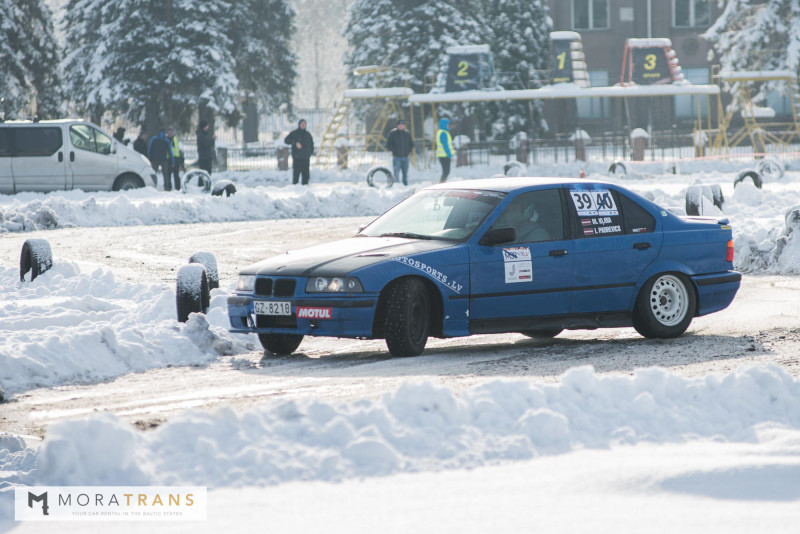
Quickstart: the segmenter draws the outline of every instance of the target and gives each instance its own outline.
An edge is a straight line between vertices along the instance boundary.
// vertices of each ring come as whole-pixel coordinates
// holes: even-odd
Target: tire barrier
[[[212,185],[212,180],[210,175],[205,171],[200,169],[196,169],[186,173],[183,178],[183,184],[182,191],[185,193],[207,193],[211,191]]]
[[[29,271],[31,272],[30,281],[32,281],[38,276],[51,268],[53,264],[52,254],[49,242],[44,239],[29,239],[24,242],[21,252],[20,261],[20,281],[25,282],[25,276]]]
[[[207,252],[197,252],[188,259],[190,264],[196,263],[205,266],[209,290],[219,288],[219,277],[216,258],[213,253]]]
[[[694,216],[699,216],[704,215],[703,204],[703,197],[714,204],[714,206],[722,211],[724,204],[724,198],[720,184],[713,184],[711,185],[693,185],[688,187],[685,197],[685,210],[687,215]]]
[[[619,161],[615,161],[609,166],[608,173],[608,177],[621,177],[627,175],[627,169],[623,162]]]
[[[209,307],[210,301],[208,280],[205,267],[199,263],[191,263],[181,267],[177,273],[176,296],[177,316],[178,322],[186,322],[191,313],[206,313]]]
[[[211,196],[222,196],[229,197],[236,193],[236,188],[233,182],[229,180],[221,180],[214,183],[211,190]]]
[[[753,169],[748,169],[740,172],[737,176],[734,182],[734,188],[748,178],[752,180],[753,184],[759,189],[761,189],[763,185],[763,182],[759,172]]]
[[[503,169],[505,176],[514,177],[518,177],[527,175],[527,168],[524,164],[516,160],[512,160],[505,163]]]
[[[782,160],[772,157],[765,157],[757,162],[755,170],[759,173],[761,177],[770,181],[780,180],[785,174],[785,166]]]
[[[378,183],[376,183],[376,175],[380,174],[384,175],[385,183],[384,188],[392,188],[394,181],[394,177],[392,171],[387,166],[375,166],[369,169],[366,174],[366,178],[367,184],[371,187],[379,187]]]

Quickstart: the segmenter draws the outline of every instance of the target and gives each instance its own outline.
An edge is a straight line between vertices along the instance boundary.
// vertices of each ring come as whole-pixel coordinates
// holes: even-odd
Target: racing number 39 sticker
[[[619,214],[613,197],[610,191],[604,188],[587,189],[580,187],[570,188],[570,194],[579,217],[594,216],[615,216]]]

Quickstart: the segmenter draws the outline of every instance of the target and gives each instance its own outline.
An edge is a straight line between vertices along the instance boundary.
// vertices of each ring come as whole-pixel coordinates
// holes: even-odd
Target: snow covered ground
[[[208,522],[147,525],[152,531],[191,532],[245,531],[257,512],[265,528],[279,532],[329,531],[360,532],[415,530],[454,532],[582,531],[649,532],[795,532],[800,513],[800,378],[779,365],[760,365],[697,377],[657,368],[602,374],[589,367],[573,367],[551,383],[528,379],[493,380],[460,391],[426,378],[403,383],[379,398],[254,401],[244,409],[188,410],[152,430],[144,433],[111,413],[85,416],[52,424],[44,440],[0,433],[0,531],[52,531],[52,524],[12,523],[14,485],[207,485],[211,491]],[[180,325],[175,319],[174,284],[123,279],[107,268],[71,257],[31,283],[20,283],[17,269],[0,266],[0,382],[10,399],[43,385],[90,384],[146,369],[209,363],[254,352],[253,338],[228,334],[224,304],[229,285],[213,292],[211,313]],[[417,188],[437,180],[434,170],[413,174],[409,188],[370,189],[358,172],[313,172],[310,188],[286,185],[287,173],[255,172],[219,176],[235,180],[240,192],[230,198],[158,192],[26,194],[0,198],[0,228],[13,233],[45,228],[119,226],[379,214]],[[785,212],[800,203],[800,172],[793,171],[758,190],[748,184],[733,189],[735,173],[747,164],[704,162],[681,168],[686,175],[666,174],[654,163],[619,181],[669,207],[681,208],[687,185],[721,183],[727,201],[723,211],[733,224],[737,249],[736,266],[746,272],[788,274],[800,272],[800,248],[792,222],[786,227]],[[578,176],[579,165],[529,169],[532,174]],[[467,179],[492,175],[497,170],[475,167],[453,172]],[[136,523],[104,523],[103,530],[136,532],[144,526]],[[58,524],[59,532],[86,532],[86,523]],[[601,177],[605,169],[598,164],[585,166],[592,177]],[[747,324],[746,308],[731,323]]]

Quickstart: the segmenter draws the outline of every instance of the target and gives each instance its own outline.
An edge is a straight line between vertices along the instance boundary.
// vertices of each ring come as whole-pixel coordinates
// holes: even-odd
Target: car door
[[[78,123],[69,126],[69,135],[71,146],[69,157],[69,165],[73,180],[73,188],[86,191],[110,190],[118,170],[118,161],[115,153],[112,153],[112,138],[89,124]]]
[[[10,128],[4,128],[0,127],[0,194],[13,194],[14,188],[11,161],[11,140],[9,132]]]
[[[625,312],[630,310],[636,284],[645,268],[658,257],[662,242],[662,232],[655,232],[656,219],[646,210],[631,199],[605,184],[579,184],[568,185],[569,198],[568,207],[575,237],[573,262],[575,290],[572,295],[571,311],[576,314],[602,312]]]
[[[570,305],[568,274],[571,270],[572,242],[568,237],[568,227],[566,223],[562,188],[554,187],[519,194],[503,203],[500,214],[491,225],[491,230],[510,226],[514,228],[518,237],[514,241],[496,245],[486,245],[477,240],[469,244],[470,264],[470,329],[472,333],[528,330],[535,327],[538,318],[568,314]]]
[[[15,192],[29,191],[40,192],[46,192],[67,189],[67,169],[65,161],[62,129],[60,125],[47,126],[43,125],[30,125],[10,128],[13,148],[13,155],[11,159],[11,167],[14,179],[14,186]]]

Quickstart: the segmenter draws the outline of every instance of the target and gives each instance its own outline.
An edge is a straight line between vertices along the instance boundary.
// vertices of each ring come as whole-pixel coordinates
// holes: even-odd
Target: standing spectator
[[[113,136],[116,139],[120,142],[127,146],[129,142],[128,140],[124,139],[124,135],[126,130],[124,127],[118,127]]]
[[[164,191],[171,191],[171,178],[172,154],[169,143],[166,137],[164,130],[160,129],[158,135],[153,137],[150,142],[148,150],[148,156],[150,159],[152,167],[156,172],[161,168],[164,181]]]
[[[211,174],[216,135],[210,134],[210,125],[206,120],[200,120],[197,131],[197,142],[198,166],[203,170]]]
[[[172,174],[175,190],[181,190],[180,173],[181,171],[185,171],[183,152],[180,148],[178,138],[174,134],[172,128],[167,128],[167,139],[169,142],[172,155],[173,164],[172,165]]]
[[[450,171],[450,167],[453,150],[452,138],[449,129],[450,119],[444,118],[439,120],[439,129],[436,134],[437,150],[437,156],[442,168],[442,174],[440,180],[441,183],[446,181]]]
[[[147,134],[143,129],[135,141],[134,140],[133,146],[134,150],[140,153],[146,157],[148,156]]]
[[[305,119],[299,119],[298,128],[294,130],[285,138],[284,143],[291,146],[293,162],[293,184],[298,184],[298,179],[302,174],[302,185],[307,185],[309,180],[310,169],[310,158],[313,154],[314,150],[314,145],[312,136],[306,129],[307,124]]]
[[[411,135],[405,128],[405,122],[398,119],[396,127],[388,134],[386,146],[393,153],[393,168],[395,179],[398,180],[401,172],[403,176],[402,179],[403,185],[409,185],[407,180],[409,165],[409,155],[413,149],[413,140]]]

